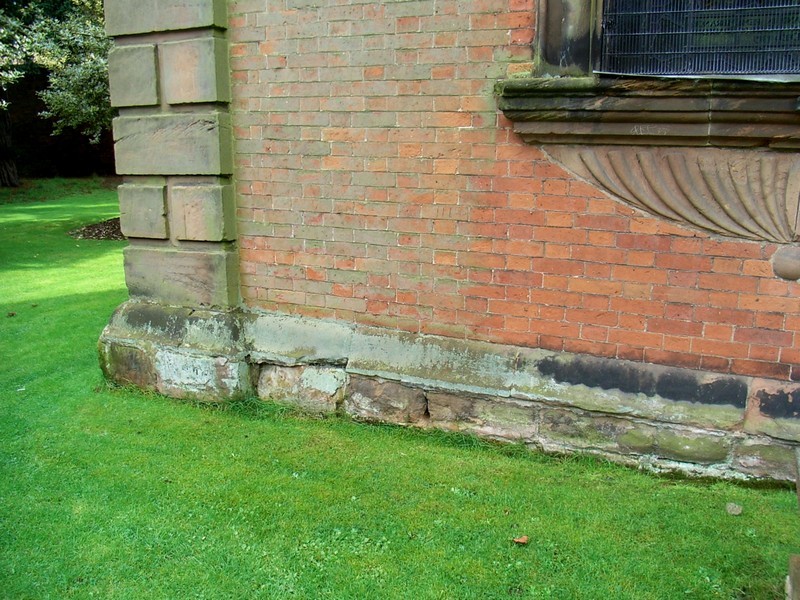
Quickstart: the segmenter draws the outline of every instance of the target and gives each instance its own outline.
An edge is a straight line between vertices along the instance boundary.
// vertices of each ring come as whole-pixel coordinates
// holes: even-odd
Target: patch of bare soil
[[[70,236],[76,239],[107,240],[123,240],[127,238],[122,234],[120,227],[120,220],[118,217],[97,223],[88,225],[68,232]]]

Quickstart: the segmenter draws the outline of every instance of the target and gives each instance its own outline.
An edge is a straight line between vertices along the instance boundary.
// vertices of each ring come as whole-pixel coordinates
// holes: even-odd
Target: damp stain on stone
[[[800,419],[800,387],[789,392],[784,390],[772,392],[765,390],[760,390],[755,394],[760,404],[760,411],[763,415],[774,418]]]
[[[569,361],[561,360],[554,356],[540,360],[536,367],[542,374],[551,376],[560,383],[581,384],[591,387],[598,387],[604,389],[618,389],[624,392],[633,393],[643,393],[650,396],[655,393],[656,380],[653,374],[633,365],[616,362],[577,358]]]
[[[700,380],[700,375],[687,370],[675,369],[662,370],[648,366],[596,358],[575,358],[571,360],[562,359],[556,356],[550,356],[538,362],[537,368],[544,375],[552,376],[559,383],[579,384],[607,390],[616,389],[628,393],[640,393],[649,396],[658,395],[669,400],[718,405],[728,405],[743,409],[746,405],[748,390],[746,383],[739,378],[727,377],[705,382]]]

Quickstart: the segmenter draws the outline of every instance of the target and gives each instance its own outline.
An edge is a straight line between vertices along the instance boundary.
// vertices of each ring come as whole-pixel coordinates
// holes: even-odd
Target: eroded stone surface
[[[551,376],[558,382],[584,385],[608,390],[617,389],[623,392],[651,396],[659,395],[666,400],[715,405],[727,405],[743,409],[746,405],[748,389],[744,378],[715,375],[684,369],[659,367],[626,361],[584,356],[553,355],[542,360],[536,365],[542,373]]]
[[[260,370],[258,385],[258,393],[259,397],[293,405],[309,411],[321,413],[333,413],[341,403],[345,392],[348,377],[343,369],[309,366],[291,367],[267,365]]]
[[[121,384],[131,384],[144,389],[156,389],[158,380],[153,360],[151,348],[144,349],[134,346],[101,340],[99,347],[100,351],[100,362],[101,368],[106,378]]]
[[[654,428],[623,419],[577,412],[572,410],[549,408],[541,411],[541,424],[539,430],[540,439],[545,440],[548,445],[559,444],[571,448],[595,448],[613,451],[634,451],[638,453],[651,453],[654,449]]]
[[[728,455],[730,443],[726,437],[702,432],[693,432],[661,428],[654,435],[657,455],[679,461],[706,464],[724,462]]]
[[[403,424],[420,422],[427,417],[427,400],[423,390],[410,387],[378,378],[368,378],[355,375],[351,377],[344,405],[345,411],[350,415],[358,418]]]
[[[498,439],[515,440],[529,440],[537,434],[537,407],[532,403],[510,401],[498,398],[490,398],[469,395],[435,392],[427,392],[428,408],[431,424],[444,428],[452,428]]]
[[[178,396],[181,386],[197,396],[236,380],[236,368],[215,362],[223,353],[263,362],[269,348],[278,364],[260,366],[259,395],[318,412],[331,412],[340,408],[355,418],[458,430],[499,440],[518,441],[553,452],[586,451],[628,464],[656,470],[676,470],[695,475],[792,479],[793,444],[771,440],[768,436],[676,423],[669,411],[659,420],[656,407],[670,406],[658,395],[659,379],[655,378],[652,397],[564,382],[542,387],[543,396],[518,398],[506,389],[488,389],[483,393],[463,390],[458,383],[419,377],[423,363],[410,373],[395,371],[391,379],[361,372],[365,364],[363,354],[376,338],[373,329],[367,334],[370,344],[362,345],[353,339],[363,334],[355,327],[309,319],[246,315],[241,324],[236,313],[192,311],[188,308],[165,308],[153,303],[135,302],[116,313],[104,336],[106,361],[134,365],[119,373],[141,370],[146,375],[143,383],[157,379],[156,389]],[[651,419],[624,412],[626,406],[611,407],[618,412],[581,409],[575,406],[575,397],[596,393],[609,403],[635,397],[641,402],[655,401]],[[526,361],[501,353],[483,363],[504,366],[483,379],[480,370],[460,374],[481,385],[506,373],[512,381]],[[401,357],[401,366],[424,357],[446,357],[460,346],[455,340],[439,345],[428,338],[422,351],[415,345]],[[675,396],[685,389],[693,394],[707,382],[724,381],[709,374],[695,379],[673,376],[668,380]],[[777,382],[758,381],[760,395],[753,393],[750,408],[760,408],[763,398],[776,398],[787,385]],[[447,374],[447,369],[479,354],[475,345],[468,344],[469,351],[451,361],[441,361],[429,375]],[[740,410],[734,406],[670,400],[673,404]],[[359,359],[354,367],[348,363],[349,350],[355,347]],[[156,366],[147,367],[148,356],[163,352]],[[371,365],[391,366],[379,355]],[[225,349],[214,347],[214,340],[224,340]],[[265,344],[268,335],[275,341]]]
[[[795,479],[795,451],[790,445],[762,440],[743,440],[733,446],[732,465],[739,471],[758,478],[769,478],[790,481]]]
[[[800,384],[761,379],[754,381],[748,407],[744,428],[747,432],[765,434],[783,440],[800,442]]]
[[[177,398],[191,398],[203,400],[212,400],[227,399],[239,396],[247,392],[249,388],[249,367],[245,361],[229,359],[228,357],[203,355],[195,352],[169,347],[161,347],[156,351],[154,363],[159,379],[157,388],[159,392]]]

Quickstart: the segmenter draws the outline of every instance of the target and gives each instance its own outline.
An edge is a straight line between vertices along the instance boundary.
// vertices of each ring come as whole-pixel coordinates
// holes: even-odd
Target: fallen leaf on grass
[[[732,502],[726,504],[726,510],[729,515],[734,516],[738,516],[742,514],[743,510],[742,506]]]
[[[523,536],[512,539],[514,543],[520,545],[527,545],[529,542],[529,538],[527,535],[523,535]]]

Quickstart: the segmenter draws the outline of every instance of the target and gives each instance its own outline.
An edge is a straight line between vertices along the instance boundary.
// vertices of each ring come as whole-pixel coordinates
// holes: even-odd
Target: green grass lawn
[[[513,446],[499,447],[458,436],[360,424],[337,418],[317,420],[253,400],[225,407],[201,407],[104,384],[97,363],[96,340],[114,308],[125,299],[120,242],[73,240],[66,231],[116,215],[116,193],[99,180],[30,182],[23,190],[0,190],[0,598],[206,598],[459,599],[560,598],[570,599],[781,598],[789,554],[800,553],[800,519],[793,491],[661,478],[594,460],[538,456]],[[729,501],[743,506],[742,516],[730,516],[724,508]],[[512,542],[528,535],[527,546]]]

